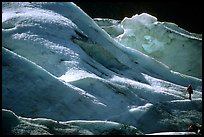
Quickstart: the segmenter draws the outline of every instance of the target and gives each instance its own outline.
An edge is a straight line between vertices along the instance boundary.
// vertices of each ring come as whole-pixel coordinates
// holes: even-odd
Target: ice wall
[[[160,22],[154,17],[146,13],[143,13],[139,15],[136,14],[130,18],[126,17],[120,22],[119,21],[115,22],[112,20],[113,23],[108,25],[102,24],[102,20],[103,22],[110,22],[105,19],[95,19],[96,22],[116,40],[126,46],[131,47],[138,50],[147,55],[152,57],[161,62],[167,65],[171,70],[176,71],[181,73],[199,78],[202,78],[202,34],[197,34],[191,33],[181,28],[177,25],[173,23],[167,22]]]
[[[151,133],[154,131],[163,131],[167,130],[172,131],[181,131],[185,130],[184,126],[180,126],[179,123],[174,123],[183,117],[188,120],[183,121],[183,125],[187,125],[191,122],[196,122],[200,123],[202,108],[202,80],[171,71],[168,67],[152,58],[132,48],[123,45],[115,40],[102,29],[85,13],[73,3],[49,3],[45,2],[41,3],[36,2],[32,3],[12,3],[8,2],[2,4],[2,88],[2,104],[3,108],[11,110],[18,115],[26,117],[37,118],[47,118],[60,121],[79,120],[93,120],[112,121],[132,125],[146,133]],[[192,120],[187,114],[177,119],[171,118],[172,114],[175,118],[179,112],[174,110],[189,111],[196,117]],[[192,84],[194,91],[192,97],[192,101],[188,100],[188,95],[183,94],[188,84]],[[154,22],[156,18],[152,17],[148,22]],[[147,122],[157,123],[157,126],[153,126]],[[109,21],[113,24],[118,22]],[[146,19],[140,18],[141,21]]]

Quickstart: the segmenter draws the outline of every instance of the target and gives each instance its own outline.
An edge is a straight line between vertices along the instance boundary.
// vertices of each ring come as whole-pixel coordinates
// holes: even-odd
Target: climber
[[[192,132],[193,132],[197,133],[198,131],[198,126],[197,128],[196,124],[192,124],[188,127],[187,131]]]
[[[186,91],[189,95],[189,99],[192,100],[191,98],[191,94],[193,94],[193,90],[191,85],[189,84],[186,90]]]
[[[203,133],[202,125],[201,125],[197,123],[196,124],[192,124],[188,127],[187,131],[192,132],[194,132],[198,135],[202,135]]]

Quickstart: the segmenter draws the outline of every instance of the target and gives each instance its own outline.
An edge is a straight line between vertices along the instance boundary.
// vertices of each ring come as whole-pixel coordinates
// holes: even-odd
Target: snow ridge
[[[202,79],[171,71],[169,67],[137,50],[122,44],[115,40],[106,32],[98,26],[94,20],[81,10],[78,6],[71,2],[60,3],[56,2],[49,3],[45,2],[17,3],[8,2],[2,4],[2,73],[2,103],[3,113],[10,115],[11,120],[16,121],[15,128],[12,132],[10,128],[12,125],[6,125],[6,132],[11,132],[15,134],[106,134],[114,133],[135,134],[139,133],[137,127],[143,134],[165,131],[184,131],[186,126],[192,123],[201,123],[202,113]],[[156,23],[156,18],[143,13],[137,21],[143,20],[139,24],[146,23]],[[188,100],[188,96],[184,92],[188,84],[191,84],[194,90],[194,94],[192,94],[192,101]],[[31,132],[26,129],[20,133],[20,128],[24,125],[29,125]],[[192,118],[183,112],[189,112],[196,117]],[[157,124],[157,126],[148,123],[147,121]],[[70,124],[72,129],[66,129]],[[178,119],[178,114],[183,114]],[[149,41],[152,37],[146,37]],[[116,132],[110,129],[115,128]],[[186,120],[181,122],[181,118]],[[178,121],[181,123],[174,123]]]

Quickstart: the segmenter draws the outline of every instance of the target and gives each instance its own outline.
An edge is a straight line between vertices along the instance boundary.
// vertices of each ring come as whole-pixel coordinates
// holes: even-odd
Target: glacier
[[[86,14],[80,7],[71,2],[4,2],[2,5],[2,111],[5,116],[5,122],[3,124],[5,134],[101,134],[113,134],[111,129],[115,129],[114,134],[152,134],[158,132],[178,132],[184,135],[188,126],[193,123],[202,124],[202,82],[201,75],[199,70],[202,66],[196,68],[192,75],[173,68],[167,64],[149,55],[142,52],[131,45],[144,46],[148,53],[154,52],[156,54],[163,55],[157,49],[166,49],[163,51],[175,50],[180,51],[182,46],[175,47],[181,40],[188,47],[181,52],[172,55],[178,55],[178,60],[165,59],[185,71],[189,64],[180,66],[181,57],[186,57],[186,60],[195,62],[190,69],[199,64],[201,59],[201,49],[202,38],[198,35],[189,33],[184,30],[178,30],[177,26],[166,23],[157,22],[157,18],[147,14],[138,15],[131,17],[137,19],[131,19],[125,18],[122,22],[110,19],[93,19]],[[189,100],[185,90],[190,83],[193,88],[192,100]],[[139,32],[146,31],[144,27],[150,27],[151,35],[148,36],[143,33],[139,37],[137,29],[142,28]],[[167,31],[167,26],[176,31],[156,35],[157,30]],[[170,45],[161,44],[160,37],[168,42],[168,37],[172,37]],[[51,130],[50,127],[59,128],[60,132],[56,130]],[[197,55],[188,56],[196,51]],[[145,37],[148,43],[142,43]],[[148,47],[163,46],[158,48],[150,48]],[[77,126],[75,129],[69,124]],[[25,128],[21,133],[21,128]],[[193,50],[189,49],[193,46]],[[157,36],[159,37],[153,40]]]
[[[142,135],[142,133],[137,129],[135,127],[122,124],[114,122],[106,121],[96,121],[78,120],[74,120],[66,122],[61,122],[49,119],[42,118],[38,118],[34,119],[21,117],[16,115],[16,114],[11,111],[3,109],[2,110],[2,115],[4,127],[3,128],[3,133],[4,135],[8,134],[13,135],[98,135],[96,134],[105,135],[118,135],[118,133],[121,135]]]
[[[189,32],[181,28],[177,25],[173,23],[169,22],[159,22],[156,17],[151,16],[151,14],[143,13],[139,15],[138,14],[134,15],[130,18],[126,17],[121,21],[120,20],[106,19],[96,18],[94,19],[98,25],[113,37],[117,41],[129,47],[136,49],[145,54],[163,63],[168,66],[171,70],[195,77],[202,78],[202,34],[198,34]]]

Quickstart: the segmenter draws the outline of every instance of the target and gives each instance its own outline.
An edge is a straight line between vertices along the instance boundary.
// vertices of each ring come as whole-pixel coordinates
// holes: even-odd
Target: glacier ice
[[[38,118],[34,119],[22,117],[18,116],[10,110],[2,109],[3,127],[3,135],[142,135],[142,133],[136,128],[132,126],[127,125],[109,121],[95,121],[75,120],[63,122],[55,121],[50,119],[42,118]]]
[[[141,27],[146,26],[141,32],[145,31],[149,28],[156,32],[160,28],[165,26],[165,24],[159,23],[155,17],[147,14],[137,15],[133,17],[135,19],[124,19],[123,23],[132,21],[132,28],[125,29],[118,21],[108,20],[101,22],[102,20],[95,21],[82,11],[78,6],[71,2],[47,2],[16,3],[8,2],[2,4],[2,108],[13,111],[16,115],[33,119],[37,118],[50,119],[57,121],[64,122],[74,120],[83,120],[85,123],[90,121],[89,125],[95,125],[94,121],[101,121],[108,125],[108,121],[120,123],[133,126],[145,133],[152,133],[164,131],[184,131],[186,126],[192,122],[201,123],[202,113],[202,79],[182,74],[178,72],[172,71],[170,67],[139,51],[117,40],[120,36],[122,41],[126,36],[126,40],[136,39],[134,22],[136,21]],[[178,40],[185,40],[191,42],[193,38],[195,43],[202,41],[197,35],[191,35],[183,30],[177,30],[176,35],[180,36]],[[147,48],[148,44],[157,44],[164,47],[159,39],[155,39],[150,35],[143,35],[146,41],[145,45],[149,52],[163,48],[153,49]],[[42,128],[31,127],[28,134],[49,134],[46,127]],[[190,102],[184,92],[189,83],[195,89]],[[116,30],[112,36],[117,38],[112,38],[100,25],[112,26],[109,31]],[[101,132],[97,132],[100,128],[93,131],[85,130],[75,134],[101,134]],[[189,112],[196,117],[193,119],[187,114],[177,117],[181,110]],[[172,29],[177,27],[168,23],[167,26]],[[174,121],[183,122],[182,126]],[[81,123],[78,127],[87,127]],[[157,126],[147,123],[149,122],[157,124]],[[176,36],[168,33],[171,38]],[[20,132],[17,127],[15,133]],[[121,25],[115,28],[114,24]],[[181,121],[180,118],[185,118],[185,121]],[[159,28],[153,26],[159,24]],[[102,22],[98,26],[97,23]]]
[[[130,18],[125,17],[122,21],[111,21],[114,23],[107,25],[105,25],[106,22],[110,22],[105,19],[100,19],[100,22],[98,21],[99,19],[94,19],[99,26],[106,31],[116,40],[124,45],[138,50],[152,57],[168,66],[171,70],[175,71],[198,78],[202,78],[202,34],[191,33],[181,28],[177,25],[173,23],[167,22],[160,22],[154,17],[146,13],[139,14],[141,15],[136,14]],[[113,30],[106,29],[111,27]],[[103,20],[103,24],[101,23]],[[120,30],[116,28],[120,28]]]

